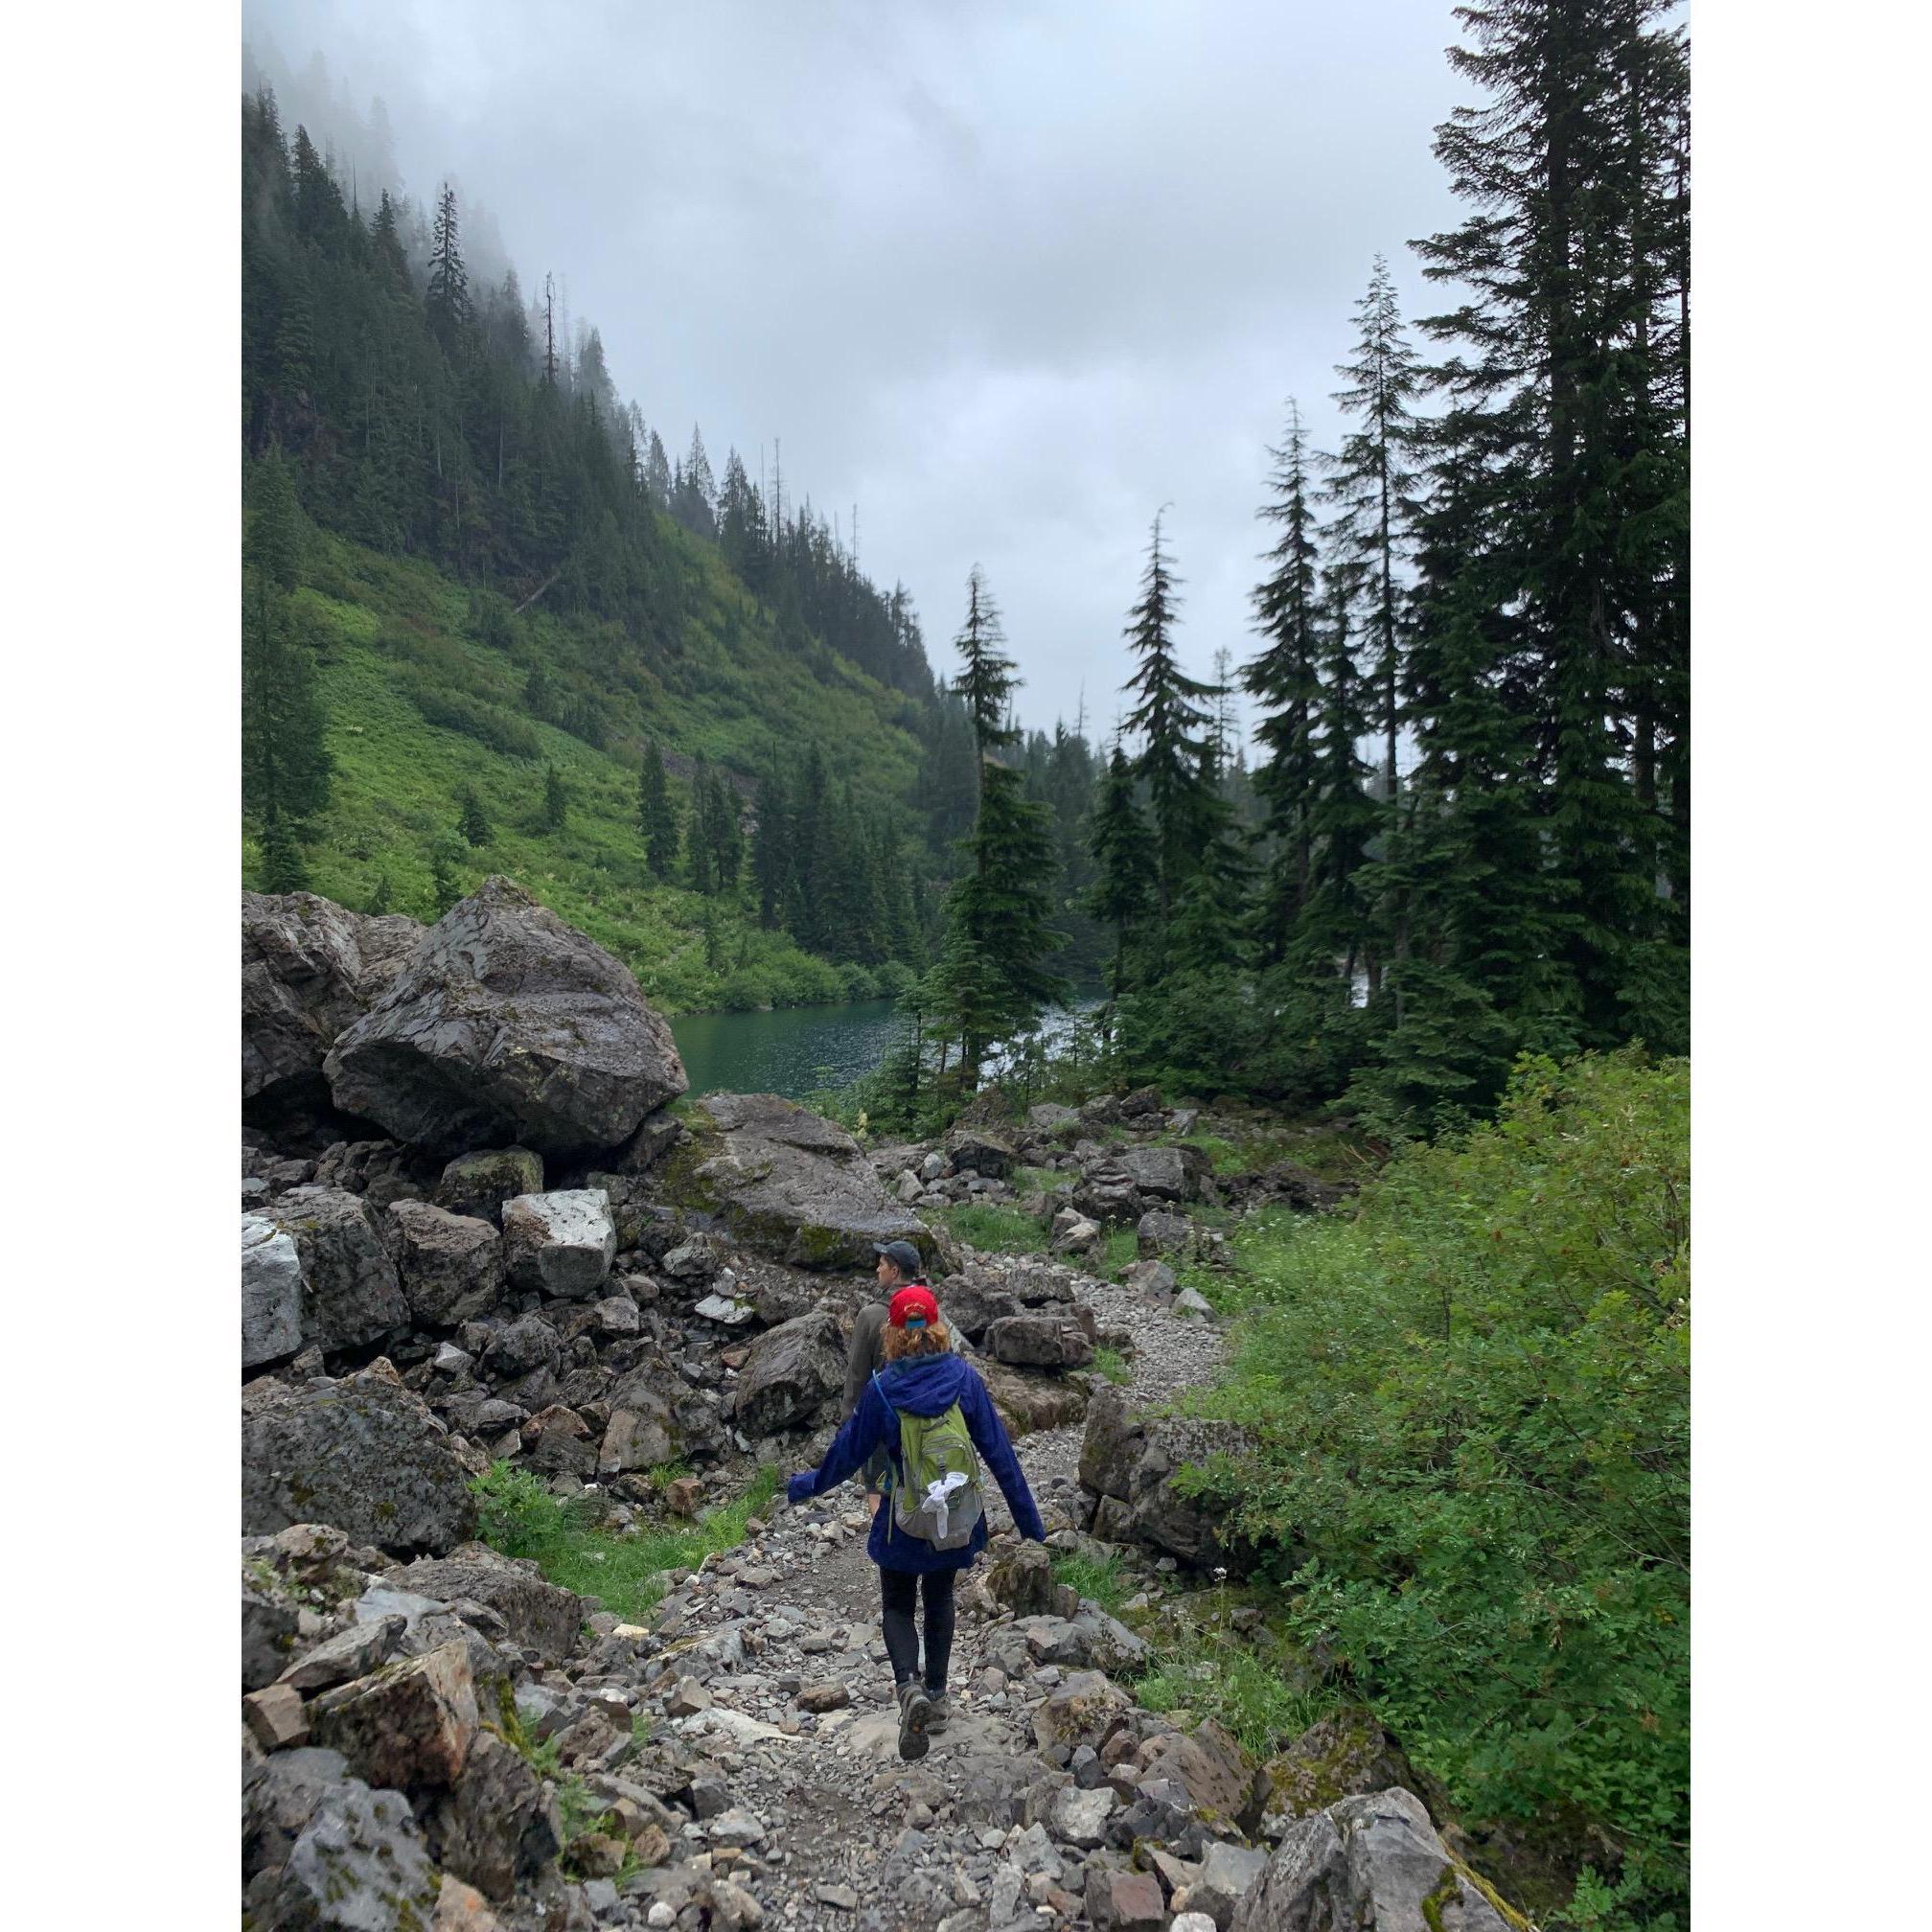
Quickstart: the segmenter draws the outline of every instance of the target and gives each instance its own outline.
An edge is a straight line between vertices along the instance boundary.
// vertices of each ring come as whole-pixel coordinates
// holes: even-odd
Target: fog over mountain
[[[1159,507],[1184,584],[1182,635],[1192,668],[1208,676],[1217,647],[1247,656],[1267,452],[1296,394],[1319,448],[1337,436],[1331,392],[1376,251],[1388,254],[1411,319],[1439,306],[1404,246],[1454,218],[1431,130],[1468,91],[1443,59],[1456,29],[1447,0],[1369,0],[1352,9],[1298,0],[1206,0],[1184,7],[1105,0],[770,4],[741,0],[532,8],[496,0],[249,0],[242,27],[252,60],[282,93],[285,123],[310,117],[367,204],[384,184],[426,202],[446,176],[460,188],[472,270],[515,264],[527,293],[554,270],[572,315],[597,325],[619,392],[635,400],[675,455],[699,423],[716,468],[734,444],[754,474],[781,440],[788,500],[807,494],[849,535],[854,503],[867,573],[910,586],[936,670],[949,674],[969,566],[984,565],[1026,680],[1020,710],[1029,725],[1086,713],[1090,732],[1111,731],[1127,665],[1120,632]]]

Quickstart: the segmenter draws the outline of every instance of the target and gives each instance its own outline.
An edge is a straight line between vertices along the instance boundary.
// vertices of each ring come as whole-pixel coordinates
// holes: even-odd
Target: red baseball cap
[[[888,1305],[888,1321],[891,1325],[904,1328],[910,1322],[918,1327],[928,1325],[939,1319],[936,1300],[929,1288],[919,1283],[900,1288],[892,1297]]]

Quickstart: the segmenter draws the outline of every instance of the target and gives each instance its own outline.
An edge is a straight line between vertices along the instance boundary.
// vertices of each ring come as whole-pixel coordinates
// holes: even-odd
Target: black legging
[[[920,1644],[914,1618],[922,1574],[882,1569],[883,1633],[897,1683],[902,1686],[920,1677]],[[954,1569],[923,1572],[925,1655],[924,1686],[930,1693],[944,1691],[954,1629]]]

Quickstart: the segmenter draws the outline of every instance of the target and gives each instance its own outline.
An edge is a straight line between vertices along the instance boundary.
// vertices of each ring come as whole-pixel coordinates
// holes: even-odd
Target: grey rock
[[[436,1189],[435,1204],[455,1214],[483,1219],[499,1227],[504,1203],[520,1195],[542,1193],[544,1186],[543,1159],[530,1148],[510,1147],[481,1150],[460,1155],[446,1164]]]
[[[755,1814],[742,1807],[734,1807],[722,1812],[705,1822],[705,1833],[711,1844],[739,1848],[753,1846],[762,1843],[767,1835],[764,1821]]]
[[[310,1184],[287,1191],[271,1204],[266,1216],[295,1242],[304,1281],[303,1338],[330,1351],[362,1346],[407,1327],[410,1314],[395,1263],[383,1241],[375,1213],[362,1197],[337,1188]]]
[[[325,1056],[341,1031],[356,1022],[380,995],[426,930],[403,915],[361,915],[310,893],[270,895],[243,892],[242,902],[242,1078],[244,1112],[256,1116],[329,1104],[322,1070]]]
[[[540,1368],[555,1368],[561,1360],[562,1343],[554,1325],[533,1312],[494,1331],[485,1346],[481,1363],[486,1374],[498,1381],[522,1377]],[[500,1419],[521,1421],[521,1415],[505,1415]]]
[[[242,1876],[247,1881],[264,1870],[274,1872],[285,1866],[293,1844],[312,1819],[328,1787],[341,1783],[348,1774],[346,1761],[339,1753],[312,1746],[286,1750],[247,1767],[242,1780]]]
[[[680,1184],[679,1204],[717,1213],[739,1243],[791,1265],[815,1269],[869,1269],[875,1261],[874,1244],[908,1239],[930,1259],[939,1252],[936,1238],[921,1220],[891,1200],[852,1136],[808,1110],[777,1096],[713,1093],[693,1110],[699,1157]]]
[[[322,1693],[311,1705],[316,1741],[342,1752],[353,1772],[378,1786],[408,1790],[449,1787],[460,1775],[480,1724],[473,1677],[465,1645],[455,1642]]]
[[[607,1165],[618,1175],[634,1176],[647,1172],[686,1137],[686,1129],[667,1109],[660,1109],[645,1117],[632,1137],[610,1156]]]
[[[1121,1277],[1123,1285],[1157,1305],[1166,1305],[1177,1292],[1177,1278],[1172,1268],[1163,1261],[1149,1259],[1138,1262],[1123,1271]]]
[[[805,1315],[764,1333],[751,1346],[738,1379],[733,1416],[739,1430],[753,1438],[811,1421],[827,1402],[843,1392],[844,1353],[837,1320],[827,1312]]]
[[[758,1311],[754,1305],[714,1293],[695,1303],[694,1314],[727,1327],[739,1327],[747,1324],[756,1318]]]
[[[336,1107],[375,1120],[400,1138],[444,1156],[512,1141],[548,1155],[605,1150],[629,1139],[646,1116],[687,1089],[688,1082],[667,1024],[645,1001],[628,968],[507,879],[493,877],[426,932],[375,1006],[338,1036],[323,1066]]]
[[[242,1681],[244,1691],[256,1690],[273,1683],[290,1662],[300,1625],[297,1607],[244,1572],[242,1583]]]
[[[1057,1839],[1084,1849],[1095,1849],[1105,1841],[1107,1822],[1118,1804],[1115,1792],[1105,1783],[1092,1788],[1081,1788],[1077,1783],[1064,1788],[1054,1796],[1048,1819],[1049,1828]]]
[[[431,1364],[437,1372],[453,1376],[467,1376],[473,1368],[476,1363],[472,1355],[451,1342],[444,1342],[438,1346]]]
[[[406,1798],[394,1789],[375,1790],[353,1777],[321,1788],[312,1816],[291,1848],[267,1909],[252,1915],[257,1923],[279,1932],[310,1927],[329,1932],[393,1932],[412,1915],[419,1924],[428,1925],[440,1883]]]
[[[1260,1878],[1232,1913],[1230,1932],[1320,1932],[1343,1924],[1366,1932],[1405,1932],[1428,1922],[1460,1928],[1460,1932],[1506,1932],[1508,1922],[1469,1873],[1452,1859],[1418,1798],[1400,1788],[1346,1799],[1289,1827]]]
[[[432,1832],[443,1866],[496,1901],[509,1900],[518,1880],[535,1877],[559,1850],[563,1833],[554,1797],[521,1756],[493,1731],[483,1730],[476,1736],[454,1786],[433,1813]]]
[[[410,1200],[396,1202],[386,1210],[390,1240],[412,1320],[419,1326],[452,1326],[491,1312],[503,1298],[507,1285],[503,1240],[488,1219],[460,1215],[427,1203]]]
[[[511,1280],[519,1287],[558,1297],[586,1299],[595,1296],[610,1274],[617,1243],[608,1197],[603,1190],[574,1189],[518,1197],[506,1203],[502,1210],[504,1254]]]
[[[371,1369],[338,1381],[323,1376],[298,1386],[262,1377],[242,1388],[242,1527],[247,1533],[271,1533],[298,1523],[327,1522],[359,1541],[392,1552],[446,1552],[472,1534],[476,1514],[468,1473],[420,1397]]]
[[[1028,1109],[1026,1116],[1027,1124],[1038,1132],[1055,1134],[1077,1127],[1081,1117],[1078,1110],[1056,1103],[1044,1102],[1035,1104]]]
[[[1198,1291],[1190,1287],[1182,1289],[1175,1299],[1173,1305],[1176,1314],[1185,1319],[1196,1320],[1212,1320],[1214,1312],[1212,1306]]]
[[[1141,1215],[1137,1224],[1137,1248],[1143,1260],[1170,1254],[1184,1254],[1192,1238],[1192,1224],[1185,1215],[1163,1209],[1151,1209]]]
[[[970,1169],[983,1178],[1000,1179],[1010,1173],[1018,1158],[1010,1142],[999,1136],[978,1128],[959,1127],[948,1135],[942,1149],[954,1172]]]
[[[1218,1842],[1208,1844],[1202,1856],[1200,1876],[1189,1889],[1189,1907],[1208,1914],[1218,1932],[1230,1932],[1235,1911],[1270,1862],[1267,1852]]]
[[[399,1613],[358,1622],[308,1651],[282,1672],[279,1682],[302,1692],[315,1692],[371,1673],[397,1652],[408,1621]]]
[[[394,1585],[416,1595],[448,1603],[463,1600],[487,1606],[500,1616],[511,1642],[557,1659],[569,1655],[585,1615],[583,1599],[575,1593],[545,1581],[533,1564],[510,1558],[485,1545],[472,1542],[450,1552],[447,1556],[418,1560],[392,1575]]]
[[[1193,1190],[1182,1150],[1169,1146],[1141,1146],[1122,1149],[1115,1156],[1114,1164],[1125,1174],[1135,1188],[1142,1194],[1173,1202],[1184,1201]]]
[[[995,1360],[1012,1365],[1065,1368],[1081,1368],[1092,1362],[1095,1350],[1091,1337],[1075,1322],[1048,1313],[1006,1316],[991,1323],[985,1331],[983,1346]]]
[[[299,1254],[293,1238],[259,1214],[244,1213],[242,1218],[242,1355],[244,1373],[295,1352],[301,1346],[303,1284]]]

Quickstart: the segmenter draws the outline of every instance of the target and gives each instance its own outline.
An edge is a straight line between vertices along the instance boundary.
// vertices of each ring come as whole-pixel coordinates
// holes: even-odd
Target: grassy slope
[[[455,830],[460,788],[473,785],[493,825],[489,843],[457,854],[455,871],[466,891],[492,871],[508,873],[627,961],[650,998],[671,1011],[867,996],[879,988],[760,931],[744,899],[712,901],[650,878],[635,817],[637,762],[647,734],[664,747],[680,813],[689,791],[678,776],[697,754],[748,776],[779,752],[790,762],[817,741],[837,776],[850,776],[862,798],[901,800],[911,794],[919,745],[907,725],[913,704],[823,648],[794,656],[775,648],[769,620],[711,548],[678,534],[694,589],[678,627],[679,651],[650,663],[611,628],[561,620],[538,608],[515,621],[503,646],[483,642],[472,617],[470,590],[426,563],[384,557],[308,525],[296,617],[317,653],[336,770],[331,803],[307,848],[312,889],[356,908],[369,907],[386,875],[393,909],[432,918],[432,851]],[[559,694],[592,697],[609,732],[604,750],[523,713],[526,677],[540,662]],[[510,737],[527,730],[533,758],[426,720],[412,686],[489,709]],[[564,830],[548,834],[540,824],[546,762],[564,774],[572,803]],[[244,883],[258,883],[260,851],[244,838]],[[718,926],[709,964],[702,927],[708,904]]]

